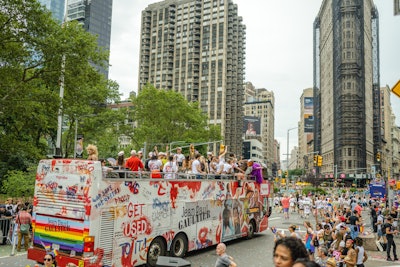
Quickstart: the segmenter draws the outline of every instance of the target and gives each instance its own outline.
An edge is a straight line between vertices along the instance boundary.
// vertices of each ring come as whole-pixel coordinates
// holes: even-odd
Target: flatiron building
[[[313,89],[314,101],[314,151],[323,157],[323,164],[318,171],[320,175],[329,174],[336,168],[339,174],[368,173],[376,162],[376,155],[379,151],[381,141],[379,91],[379,19],[378,12],[372,0],[324,0],[314,23],[314,85]]]

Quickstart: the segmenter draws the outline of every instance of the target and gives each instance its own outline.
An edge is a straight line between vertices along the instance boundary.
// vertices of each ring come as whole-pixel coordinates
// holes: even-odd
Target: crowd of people
[[[235,176],[238,180],[249,179],[253,179],[260,183],[263,181],[262,166],[261,164],[252,160],[246,160],[238,159],[235,154],[227,153],[227,146],[218,155],[214,155],[213,152],[207,152],[206,156],[202,155],[192,147],[187,155],[183,154],[181,147],[176,148],[176,153],[171,153],[166,149],[167,152],[158,151],[157,147],[154,147],[153,151],[149,152],[147,158],[144,156],[142,151],[131,150],[129,158],[125,158],[125,151],[120,151],[116,160],[111,166],[106,160],[101,160],[103,164],[103,171],[105,174],[113,170],[127,170],[135,172],[143,171],[150,172],[152,178],[160,178],[171,179],[178,178],[178,174],[189,174],[199,179],[206,176],[218,179],[222,176]],[[125,174],[120,173],[121,177]]]
[[[301,234],[298,226],[293,224],[288,227],[287,231],[280,231],[275,227],[271,227],[275,241],[275,246],[273,254],[275,266],[283,267],[292,266],[330,266],[363,267],[368,257],[363,245],[362,233],[366,231],[365,226],[367,218],[363,218],[362,211],[368,211],[371,227],[370,232],[375,233],[376,241],[381,243],[386,249],[386,261],[397,261],[396,245],[393,238],[398,232],[398,214],[399,204],[396,198],[390,208],[387,202],[381,199],[371,199],[348,192],[344,194],[331,194],[332,197],[306,195],[308,196],[292,195],[275,196],[274,201],[275,211],[284,214],[284,219],[289,219],[290,214],[297,213],[305,220],[302,226],[303,230]],[[315,226],[309,221],[315,219]]]
[[[13,198],[7,198],[4,204],[0,204],[0,227],[2,240],[0,240],[0,245],[5,245],[9,242],[11,242],[14,231],[16,231],[18,240],[17,241],[17,251],[21,251],[21,247],[23,244],[26,251],[29,246],[31,236],[30,232],[32,220],[32,206],[29,201],[25,202],[25,201],[21,199],[14,201]]]
[[[32,211],[33,207],[30,201],[25,201],[22,199],[15,200],[12,198],[7,198],[4,204],[0,204],[0,245],[5,245],[13,241],[14,235],[17,238],[16,243],[16,251],[20,252],[23,247],[26,252],[30,246],[31,242],[32,216]],[[55,252],[48,251],[44,257],[43,261],[45,267],[57,267]],[[76,267],[76,265],[72,263],[68,263],[65,267]]]

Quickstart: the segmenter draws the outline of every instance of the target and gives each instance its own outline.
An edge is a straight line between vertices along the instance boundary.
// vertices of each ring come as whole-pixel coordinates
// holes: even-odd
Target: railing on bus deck
[[[236,173],[230,174],[198,174],[178,172],[176,173],[156,171],[151,172],[145,171],[135,171],[137,172],[126,170],[113,170],[109,171],[103,172],[103,177],[113,179],[167,179],[165,180],[172,179],[170,180],[179,179],[197,179],[202,180],[206,179],[219,180],[224,179],[235,180],[239,180],[241,176]]]

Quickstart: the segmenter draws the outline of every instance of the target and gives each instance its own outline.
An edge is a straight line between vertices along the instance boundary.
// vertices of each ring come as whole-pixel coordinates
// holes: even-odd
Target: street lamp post
[[[286,168],[288,172],[289,170],[289,135],[290,131],[299,128],[297,127],[292,127],[294,128],[289,128],[287,131],[287,152],[286,157],[287,155]],[[290,177],[286,177],[287,182],[285,183],[288,184],[288,178]]]
[[[59,92],[60,104],[58,112],[58,122],[57,129],[56,146],[55,157],[60,158],[62,157],[62,142],[61,142],[63,118],[63,107],[64,89],[64,82],[65,68],[65,64],[66,58],[64,54],[62,56],[61,70],[60,81],[60,90]]]

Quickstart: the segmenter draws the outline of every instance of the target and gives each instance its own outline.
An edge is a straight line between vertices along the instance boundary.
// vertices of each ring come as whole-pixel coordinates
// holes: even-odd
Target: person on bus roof
[[[131,157],[128,158],[125,164],[125,167],[130,169],[132,171],[137,171],[145,169],[142,162],[137,156],[136,150],[132,150],[131,153]]]

